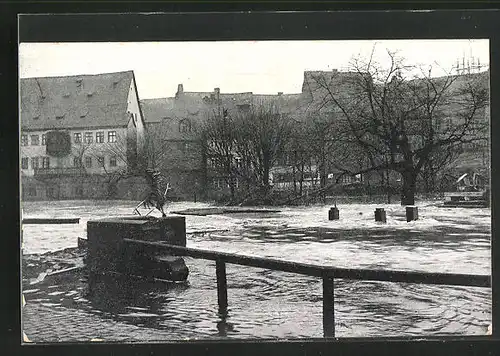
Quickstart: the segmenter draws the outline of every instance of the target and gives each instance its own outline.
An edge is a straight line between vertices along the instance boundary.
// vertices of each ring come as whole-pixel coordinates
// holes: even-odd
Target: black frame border
[[[19,189],[18,172],[18,123],[13,118],[18,116],[17,79],[17,40],[24,42],[87,42],[220,40],[288,40],[335,39],[339,40],[368,39],[417,39],[488,38],[490,42],[491,116],[492,235],[492,301],[493,337],[463,337],[387,339],[348,339],[337,342],[321,340],[196,342],[157,344],[88,344],[30,345],[20,346],[20,301],[16,292],[6,310],[13,310],[13,317],[9,316],[7,327],[7,344],[19,353],[58,352],[81,354],[92,353],[105,354],[179,354],[187,352],[197,354],[241,353],[246,354],[311,354],[335,352],[342,354],[365,354],[394,352],[444,354],[485,354],[499,348],[500,328],[500,250],[497,225],[500,220],[500,210],[494,202],[499,201],[500,193],[494,182],[498,181],[500,142],[493,139],[500,129],[500,123],[494,120],[500,113],[500,11],[494,10],[382,11],[374,6],[374,11],[339,12],[335,11],[307,12],[224,12],[218,7],[219,12],[153,13],[125,13],[118,3],[95,3],[57,2],[47,7],[25,4],[17,9],[7,6],[8,21],[3,24],[8,26],[2,36],[7,44],[7,69],[2,73],[8,84],[6,117],[11,119],[2,121],[2,145],[0,150],[11,173],[3,183]],[[16,194],[1,217],[13,224],[14,230],[19,231],[19,190],[10,189]],[[18,241],[11,234],[4,252],[16,261],[17,273],[7,281],[20,290],[19,255],[7,252],[19,249]],[[157,5],[142,6],[134,2],[127,5],[129,11],[161,11]],[[189,10],[179,4],[167,6],[170,11]],[[232,10],[243,10],[242,5],[235,5]],[[293,10],[298,6],[291,5],[287,10]],[[17,14],[21,14],[17,28]],[[420,3],[423,8],[432,6]]]

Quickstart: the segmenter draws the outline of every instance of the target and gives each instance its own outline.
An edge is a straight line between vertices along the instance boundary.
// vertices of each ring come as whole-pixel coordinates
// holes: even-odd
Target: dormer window
[[[58,119],[59,120],[64,118],[64,114],[58,114],[57,116],[56,114],[56,119]]]
[[[63,94],[64,99],[65,98],[69,98],[70,97],[70,93],[68,92],[67,92]]]
[[[93,96],[93,92],[88,92],[87,95],[87,97],[92,97]]]
[[[244,112],[248,112],[250,109],[250,105],[248,104],[242,104],[237,106],[239,111]]]
[[[39,119],[39,115],[36,115],[32,117],[33,119],[34,120],[38,120]]]

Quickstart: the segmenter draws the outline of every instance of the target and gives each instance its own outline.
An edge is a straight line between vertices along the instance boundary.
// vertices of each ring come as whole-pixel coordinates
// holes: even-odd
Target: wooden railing
[[[223,315],[227,314],[228,301],[227,294],[226,263],[255,267],[322,278],[323,284],[323,329],[325,337],[335,337],[334,294],[334,279],[341,279],[375,281],[445,285],[453,285],[477,287],[491,287],[491,278],[487,275],[476,275],[396,271],[340,268],[285,261],[275,259],[256,257],[184,247],[155,242],[150,242],[125,238],[124,242],[132,244],[138,244],[156,251],[161,250],[179,256],[188,256],[193,258],[211,260],[216,261],[216,270],[218,301],[219,313]]]

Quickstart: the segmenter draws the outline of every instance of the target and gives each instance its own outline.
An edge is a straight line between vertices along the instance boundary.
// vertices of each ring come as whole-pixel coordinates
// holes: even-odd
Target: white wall
[[[104,129],[98,129],[88,130],[78,129],[68,130],[71,138],[71,154],[63,158],[50,157],[50,168],[70,168],[74,167],[74,157],[83,156],[82,164],[85,166],[85,157],[88,156],[92,157],[92,168],[86,168],[88,173],[95,174],[102,174],[106,172],[97,161],[97,156],[104,156],[105,162],[105,167],[108,172],[121,169],[126,167],[126,128],[108,128]],[[26,131],[21,134],[28,134],[28,146],[21,146],[20,154],[21,158],[25,157],[29,158],[28,169],[21,169],[23,175],[31,176],[35,175],[31,160],[32,157],[39,157],[39,167],[42,167],[42,157],[49,157],[46,153],[46,146],[42,144],[42,135],[49,131]],[[85,132],[92,132],[93,144],[88,144],[84,143],[78,144],[74,142],[74,133],[81,133],[83,143]],[[108,131],[116,131],[117,142],[113,143],[108,143]],[[104,143],[96,143],[96,132],[104,132]],[[31,146],[31,135],[39,135],[39,145]],[[112,168],[109,161],[111,156],[116,156],[117,166]]]
[[[137,93],[135,83],[132,79],[129,90],[128,101],[127,112],[134,114],[135,119],[134,123],[135,123],[137,139],[137,151],[139,158],[143,155],[145,148],[145,129],[143,123],[143,119],[141,116],[139,100]]]

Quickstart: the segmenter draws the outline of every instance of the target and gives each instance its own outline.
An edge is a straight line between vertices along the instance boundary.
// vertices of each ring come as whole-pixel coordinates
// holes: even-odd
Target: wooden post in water
[[[225,262],[220,260],[216,260],[216,266],[217,288],[218,304],[219,310],[219,314],[223,315],[227,315],[227,308],[228,304],[227,297],[227,288],[226,271],[226,267]]]
[[[334,304],[334,281],[333,277],[323,277],[323,322],[324,338],[335,337],[335,327]]]

